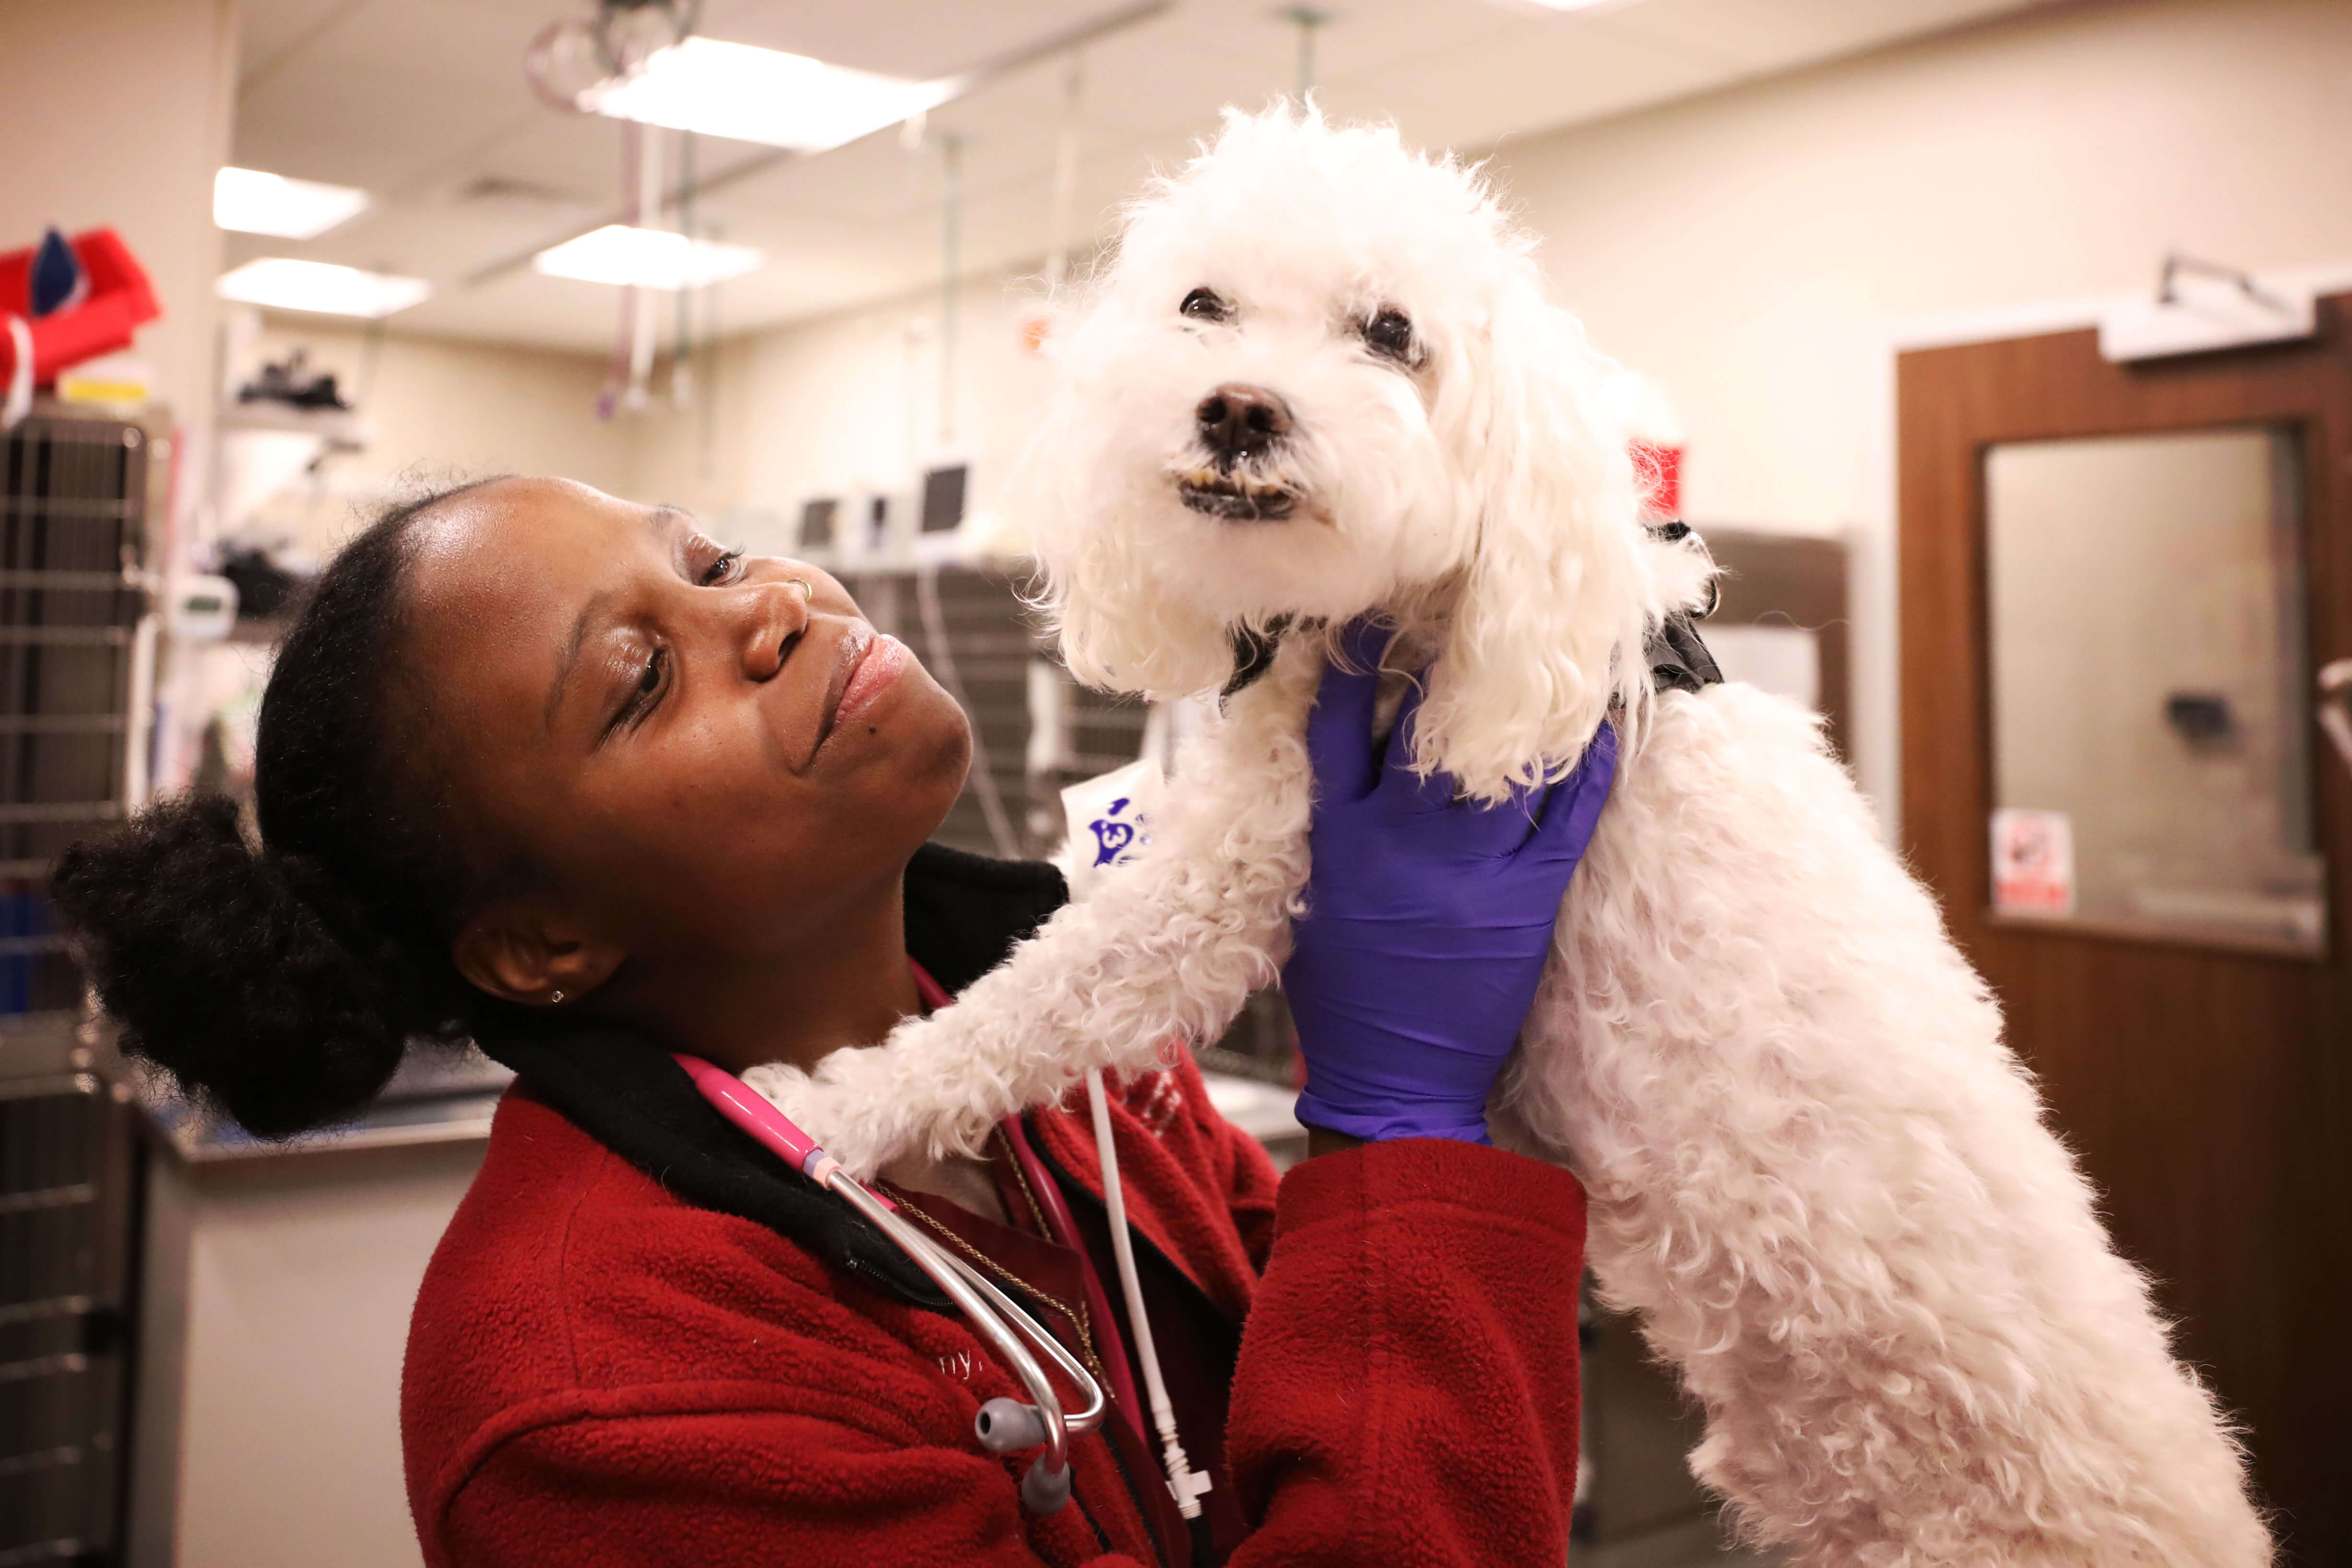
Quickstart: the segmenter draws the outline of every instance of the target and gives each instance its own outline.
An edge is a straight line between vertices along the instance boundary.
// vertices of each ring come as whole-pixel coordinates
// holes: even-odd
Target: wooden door
[[[2352,766],[2313,721],[2312,675],[2352,652],[2352,296],[2325,300],[2314,342],[2132,366],[2105,363],[2091,331],[1905,353],[1898,363],[1904,814],[1907,853],[1941,898],[1955,937],[2001,996],[2014,1046],[2040,1078],[2057,1124],[2098,1185],[2118,1246],[2151,1274],[2181,1349],[2246,1428],[2258,1482],[2297,1563],[2352,1563]],[[2302,820],[2304,884],[2270,902],[2295,917],[2267,933],[2210,889],[2200,908],[2241,923],[2201,930],[2150,882],[2067,915],[1995,912],[1990,816],[2046,752],[2093,742],[2084,729],[2137,726],[2127,744],[2186,778],[2227,774],[2231,699],[2192,689],[2150,700],[2133,680],[2178,656],[2163,640],[2067,658],[2064,625],[2025,634],[2023,602],[2045,623],[2071,599],[2087,624],[2103,624],[2126,578],[2148,605],[2177,594],[2182,638],[2210,608],[2220,568],[2147,564],[2166,549],[2123,508],[2091,556],[2040,542],[2075,528],[2063,458],[2102,458],[2158,436],[2150,450],[2241,447],[2249,431],[2285,456],[2277,481],[2294,503],[2299,564],[2283,574],[2267,624],[2285,631],[2279,666],[2302,689],[2284,691],[2266,754],[2285,755],[2259,815]],[[2137,763],[2074,805],[2075,837],[2099,837],[2136,806]],[[2106,858],[2144,868],[2188,841],[2245,832],[2254,808],[2217,805],[2202,822],[2174,823],[2171,846]],[[2027,734],[2003,717],[2048,698],[2098,721]],[[2039,523],[2021,523],[2011,475],[2039,468],[2047,473]],[[2037,577],[2018,563],[2046,548],[2050,564]]]

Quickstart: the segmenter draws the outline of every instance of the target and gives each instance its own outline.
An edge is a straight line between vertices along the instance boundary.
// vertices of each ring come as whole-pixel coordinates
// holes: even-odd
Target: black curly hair
[[[388,510],[342,550],[322,574],[279,652],[260,710],[255,782],[259,845],[247,843],[235,803],[219,795],[186,795],[150,805],[117,834],[71,847],[56,868],[49,894],[129,1051],[167,1069],[181,1085],[260,1137],[287,1137],[357,1110],[390,1079],[411,1039],[461,1040],[501,1005],[464,982],[448,953],[451,934],[482,900],[528,875],[510,857],[484,853],[430,763],[422,702],[403,679],[404,595],[415,523],[446,500],[493,480],[480,479],[426,493]]]

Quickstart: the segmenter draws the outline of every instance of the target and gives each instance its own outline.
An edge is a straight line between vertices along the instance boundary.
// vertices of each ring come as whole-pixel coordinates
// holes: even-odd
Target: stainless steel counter
[[[159,1142],[180,1160],[194,1166],[317,1157],[344,1152],[371,1151],[485,1140],[499,1100],[514,1074],[472,1050],[457,1055],[433,1048],[417,1048],[368,1110],[348,1121],[288,1140],[262,1140],[181,1096],[162,1077],[126,1066],[122,1073]]]

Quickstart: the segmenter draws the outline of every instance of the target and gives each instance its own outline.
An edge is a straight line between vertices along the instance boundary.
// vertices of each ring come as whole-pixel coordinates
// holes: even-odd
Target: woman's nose
[[[754,682],[772,679],[781,669],[792,647],[807,629],[812,612],[813,591],[804,579],[796,578],[751,584],[740,591],[739,651],[744,675]]]

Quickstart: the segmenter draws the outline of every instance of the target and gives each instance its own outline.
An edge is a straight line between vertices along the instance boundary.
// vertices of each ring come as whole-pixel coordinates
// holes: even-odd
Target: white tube
[[[1192,1471],[1180,1442],[1136,1271],[1106,1091],[1099,1068],[1088,1068],[1086,1079],[1101,1169],[1111,1237],[1129,1324],[1144,1378],[1151,1415],[1160,1438],[1169,1483],[1182,1516],[1189,1520],[1201,1516],[1200,1494],[1211,1489],[1211,1477]]]

